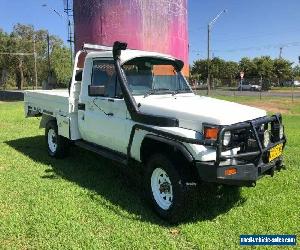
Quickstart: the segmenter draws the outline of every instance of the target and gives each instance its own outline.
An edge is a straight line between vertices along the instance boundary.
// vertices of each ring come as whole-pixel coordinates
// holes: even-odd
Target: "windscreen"
[[[164,93],[177,93],[192,92],[186,80],[182,74],[176,70],[176,65],[174,61],[170,60],[148,57],[144,57],[140,58],[136,58],[125,63],[122,67],[126,75],[129,87],[133,95],[161,94]]]

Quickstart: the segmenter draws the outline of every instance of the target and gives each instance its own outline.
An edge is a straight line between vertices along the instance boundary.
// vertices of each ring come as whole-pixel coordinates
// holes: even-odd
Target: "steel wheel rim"
[[[54,129],[49,129],[48,134],[48,146],[51,152],[54,153],[55,153],[55,152],[57,148],[57,137],[56,133]]]
[[[157,168],[152,172],[151,181],[151,186],[153,197],[160,208],[164,209],[165,210],[169,209],[172,204],[173,200],[173,191],[172,184],[169,177],[166,172],[162,169],[161,168]]]

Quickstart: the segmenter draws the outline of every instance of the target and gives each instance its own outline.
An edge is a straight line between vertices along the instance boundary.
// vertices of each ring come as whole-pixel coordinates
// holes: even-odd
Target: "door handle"
[[[78,110],[82,110],[85,111],[85,104],[83,103],[78,103]]]

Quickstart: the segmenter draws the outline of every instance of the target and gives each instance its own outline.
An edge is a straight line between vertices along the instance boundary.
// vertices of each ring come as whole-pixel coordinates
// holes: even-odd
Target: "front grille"
[[[278,123],[272,122],[271,125],[271,141],[274,143],[280,140],[280,126],[282,126]]]
[[[239,147],[240,149],[239,153],[254,152],[259,150],[259,146],[256,137],[254,129],[252,127],[248,127],[248,128],[239,129],[230,131],[232,132],[232,136],[231,142],[226,149],[230,149]],[[270,137],[270,142],[273,143],[280,141],[279,133],[280,129],[280,123],[277,122],[279,121],[274,121],[266,123],[261,123],[253,121],[255,122],[255,126],[254,126],[259,139],[260,145],[261,143],[262,148],[264,148],[264,135],[265,131],[269,131]]]
[[[274,145],[281,141],[284,145],[286,140],[284,134],[282,139],[280,136],[280,132],[281,124],[282,120],[280,115],[274,115],[270,117],[265,117],[250,121],[240,123],[223,127],[220,131],[218,136],[217,153],[216,164],[220,163],[220,161],[230,159],[237,159],[242,160],[248,162],[255,162],[258,166],[259,162],[268,162],[269,149]],[[231,141],[228,146],[223,146],[222,139],[227,131],[230,131],[232,136]],[[225,156],[221,153],[234,148],[239,148],[237,154]],[[269,139],[269,144],[264,147],[264,136],[266,131],[268,131]]]

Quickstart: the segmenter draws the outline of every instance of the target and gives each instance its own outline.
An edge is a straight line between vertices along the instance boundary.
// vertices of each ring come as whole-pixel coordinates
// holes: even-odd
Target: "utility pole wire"
[[[218,36],[227,37],[225,36],[230,37],[234,36],[234,38],[216,39],[213,40],[216,41],[220,42],[229,41],[236,41],[245,39],[249,39],[254,38],[254,39],[263,37],[274,36],[272,37],[285,34],[291,34],[291,33],[295,34],[295,33],[300,31],[299,27],[298,29],[296,29],[288,31],[286,30],[279,33],[273,32],[274,33],[267,32],[269,33],[263,32],[265,33],[255,33],[249,36],[236,37],[235,34],[222,33],[218,33]]]
[[[232,52],[243,51],[254,50],[271,49],[277,49],[281,47],[296,47],[300,46],[300,42],[293,42],[291,43],[280,44],[274,45],[264,45],[255,47],[241,48],[234,49],[222,50],[213,50],[216,52]]]

